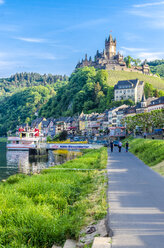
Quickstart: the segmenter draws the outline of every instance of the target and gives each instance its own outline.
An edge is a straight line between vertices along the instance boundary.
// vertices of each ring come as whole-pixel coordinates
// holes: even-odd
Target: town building
[[[134,101],[136,103],[141,101],[143,95],[144,89],[144,83],[143,81],[139,81],[139,79],[133,79],[135,80],[130,80],[118,81],[118,82],[114,87],[114,99],[115,101],[126,100],[130,99]]]
[[[40,133],[42,132],[42,128],[43,124],[42,126],[43,121],[46,121],[46,118],[42,117],[38,118],[35,118],[37,119],[33,120],[31,124],[31,128],[35,128],[39,129]]]
[[[161,97],[157,99],[152,100],[150,103],[147,108],[148,110],[148,112],[150,112],[154,110],[159,110],[164,109],[164,96],[162,97]]]
[[[128,68],[125,63],[123,55],[122,55],[118,52],[117,54],[117,48],[116,50],[117,42],[115,38],[114,40],[111,34],[110,34],[108,39],[105,40],[105,49],[101,52],[100,53],[97,49],[97,52],[95,56],[93,61],[91,57],[90,56],[88,60],[88,57],[86,53],[85,58],[84,60],[83,58],[81,62],[80,60],[76,66],[76,69],[81,68],[87,66],[92,66],[98,69],[115,70],[120,71],[120,70],[132,72],[138,72],[146,74],[150,74],[150,70],[149,66],[146,62],[146,59],[145,62],[141,65],[143,66],[131,66],[131,68]]]
[[[108,121],[109,127],[120,127],[122,126],[121,121],[124,116],[125,112],[125,110],[130,106],[123,104],[125,105],[122,105],[118,107],[111,109],[108,111]]]
[[[148,97],[150,98],[146,99],[144,94],[143,94],[141,102],[137,103],[136,107],[135,105],[136,113],[137,114],[148,112],[148,107],[151,103],[152,101],[158,99],[154,97]]]

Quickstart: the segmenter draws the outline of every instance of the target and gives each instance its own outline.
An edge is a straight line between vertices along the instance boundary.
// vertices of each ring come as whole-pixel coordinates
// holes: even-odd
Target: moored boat
[[[10,150],[29,150],[31,148],[37,148],[39,146],[41,139],[39,131],[39,129],[35,129],[37,128],[31,130],[31,129],[26,130],[21,128],[19,128],[19,130],[17,134],[17,136],[9,137],[8,136],[7,149]]]

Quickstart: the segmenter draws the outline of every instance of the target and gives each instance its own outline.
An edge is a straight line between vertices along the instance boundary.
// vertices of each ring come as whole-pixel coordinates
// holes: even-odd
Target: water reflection
[[[30,157],[28,151],[6,151],[6,144],[1,142],[0,147],[0,180],[4,179],[10,176],[11,175],[18,173],[32,174],[39,173],[42,169],[51,167],[58,164],[64,163],[65,161],[73,159],[78,156],[82,154],[81,152],[77,151],[59,150],[53,151],[49,151],[48,153],[48,157],[42,157],[38,158]]]

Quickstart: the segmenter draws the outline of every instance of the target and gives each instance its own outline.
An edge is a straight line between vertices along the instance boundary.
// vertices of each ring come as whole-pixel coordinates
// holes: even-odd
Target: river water
[[[8,151],[6,148],[6,143],[0,143],[0,180],[5,179],[14,174],[19,173],[31,174],[32,173],[39,173],[42,169],[51,167],[52,166],[66,162],[66,161],[74,158],[79,155],[81,155],[81,153],[77,151],[71,151],[63,150],[49,151],[48,156],[48,158],[43,158],[31,159],[29,156],[29,152],[27,151]]]

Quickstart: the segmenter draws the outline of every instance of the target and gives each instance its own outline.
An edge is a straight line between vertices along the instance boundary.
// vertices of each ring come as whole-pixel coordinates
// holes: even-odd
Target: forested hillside
[[[40,116],[45,116],[47,117],[52,116],[56,117],[61,116],[66,116],[70,115],[79,114],[83,111],[86,113],[97,112],[102,112],[106,109],[114,106],[118,106],[125,102],[132,105],[134,103],[130,100],[117,102],[113,102],[114,96],[114,87],[107,84],[108,80],[108,72],[105,70],[100,70],[96,71],[94,67],[85,67],[75,71],[70,77],[67,85],[59,89],[57,95],[49,100],[47,104],[41,108],[40,112]]]
[[[145,87],[144,89],[146,97],[152,96],[159,97],[164,95],[164,91],[157,89],[164,89],[164,80],[157,78],[144,75],[137,73],[130,73],[114,71],[97,70],[93,67],[84,67],[73,72],[67,83],[66,77],[50,76],[45,76],[44,80],[39,74],[32,73],[28,74],[30,78],[27,79],[27,74],[17,74],[9,79],[1,80],[6,85],[2,87],[5,92],[1,91],[0,104],[0,135],[5,135],[10,130],[15,131],[16,126],[25,122],[29,122],[35,118],[35,112],[39,110],[39,116],[49,117],[70,116],[77,115],[84,111],[85,113],[98,112],[100,113],[110,108],[122,105],[124,103],[130,105],[134,104],[132,100],[114,102],[114,89],[113,85],[119,81],[117,80],[125,80],[138,78],[145,81]],[[22,76],[25,80],[21,79]]]
[[[135,104],[130,100],[124,101],[114,102],[114,89],[113,85],[120,80],[125,80],[125,77],[122,78],[120,72],[114,71],[114,74],[105,70],[100,70],[96,71],[94,67],[85,67],[75,71],[70,77],[67,86],[61,87],[56,95],[48,101],[48,103],[41,108],[40,112],[40,116],[50,117],[51,116],[55,117],[62,116],[67,116],[81,113],[83,110],[85,113],[98,112],[102,112],[112,107],[121,105],[125,103],[129,105]],[[164,91],[158,89],[152,86],[149,82],[149,77],[141,74],[141,75],[146,77],[145,88],[144,87],[145,94],[147,98],[153,96],[157,97],[164,96]],[[136,79],[132,72],[127,75],[132,74],[130,78]],[[111,75],[115,75],[116,82],[114,81]],[[155,80],[158,78],[152,78]],[[139,73],[136,75],[140,75]],[[123,74],[124,76],[127,74]],[[164,87],[164,81],[163,84]]]
[[[148,62],[149,65],[152,73],[155,74],[156,74],[164,78],[164,59],[160,60],[157,60]]]
[[[34,115],[36,111],[52,97],[55,93],[55,92],[51,87],[47,86],[32,86],[34,87],[27,88],[17,93],[16,93],[9,97],[5,98],[5,100],[0,102],[0,135],[6,135],[7,131],[11,130],[15,132],[17,125],[30,122],[35,116]]]
[[[1,78],[0,81],[0,96],[1,100],[4,96],[8,96],[14,93],[19,91],[23,88],[27,87],[43,85],[43,86],[50,85],[56,90],[65,83],[68,79],[68,77],[67,76],[55,75],[50,74],[46,75],[47,74],[41,75],[37,73],[28,73],[24,72],[26,73],[17,73],[14,75],[8,78]]]

